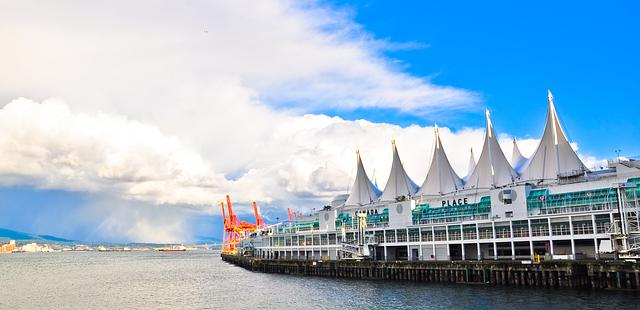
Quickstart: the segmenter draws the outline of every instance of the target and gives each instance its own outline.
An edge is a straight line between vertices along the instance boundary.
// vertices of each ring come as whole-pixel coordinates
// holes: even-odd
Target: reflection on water
[[[211,252],[182,252],[166,253],[150,251],[146,252],[114,252],[100,253],[82,252],[8,254],[0,256],[0,309],[111,309],[115,308],[138,309],[236,309],[261,308],[314,309],[364,308],[371,309],[535,309],[566,308],[597,309],[619,307],[634,308],[640,300],[639,293],[627,292],[488,287],[475,285],[451,285],[334,279],[253,273],[223,262],[218,255]]]

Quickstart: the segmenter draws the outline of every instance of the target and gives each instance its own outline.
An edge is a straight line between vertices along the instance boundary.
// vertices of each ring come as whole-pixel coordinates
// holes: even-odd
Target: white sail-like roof
[[[474,170],[476,166],[476,164],[475,157],[473,152],[473,148],[471,148],[470,151],[470,157],[468,165],[467,174],[464,178],[464,180],[467,180],[468,178]]]
[[[380,193],[380,189],[376,188],[368,177],[361,160],[360,156],[359,151],[356,151],[357,159],[357,168],[355,180],[352,187],[350,192],[349,197],[345,203],[345,205],[362,205],[369,204],[377,200]]]
[[[454,192],[462,188],[462,181],[451,166],[444,150],[439,135],[438,127],[434,127],[435,137],[435,143],[434,150],[429,170],[423,183],[416,195],[439,195]]]
[[[514,169],[518,172],[521,172],[523,167],[527,161],[527,157],[526,159],[521,153],[517,145],[516,139],[514,137],[513,142],[513,150],[511,160],[511,164]]]
[[[474,170],[467,179],[466,184],[466,188],[486,188],[497,187],[512,183],[519,177],[511,166],[501,149],[491,123],[489,111],[487,109],[486,114],[486,119],[487,125],[482,152]]]
[[[396,201],[396,198],[401,196],[410,197],[414,195],[418,188],[418,186],[410,179],[405,170],[400,159],[395,142],[396,141],[392,141],[393,156],[391,169],[389,177],[385,186],[385,188],[380,197],[380,201]]]
[[[522,180],[554,180],[561,176],[571,176],[583,174],[587,170],[571,146],[564,132],[561,127],[555,108],[551,91],[548,91],[548,111],[546,123],[542,138],[538,147],[527,163],[523,170]]]

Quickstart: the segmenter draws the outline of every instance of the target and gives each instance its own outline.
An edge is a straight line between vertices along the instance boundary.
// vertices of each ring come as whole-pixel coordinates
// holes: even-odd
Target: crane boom
[[[224,225],[227,225],[227,220],[225,212],[224,203],[225,202],[221,202],[220,204],[223,218],[223,221]]]
[[[252,205],[253,205],[253,208],[256,221],[256,227],[261,228],[264,226],[264,223],[258,211],[256,202],[254,201]]]
[[[226,195],[227,204],[229,213],[229,218],[230,222],[234,225],[238,225],[238,223],[237,218],[233,212],[232,207],[231,201],[229,195]]]

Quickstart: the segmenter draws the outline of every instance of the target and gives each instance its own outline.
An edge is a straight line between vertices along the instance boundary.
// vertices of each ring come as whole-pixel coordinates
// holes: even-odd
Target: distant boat
[[[174,246],[170,247],[159,248],[158,251],[165,252],[180,252],[188,250],[182,245],[178,246]]]
[[[80,245],[76,245],[73,249],[75,251],[79,251],[77,252],[83,251],[81,252],[88,251],[92,251],[93,249],[86,245],[78,244]]]

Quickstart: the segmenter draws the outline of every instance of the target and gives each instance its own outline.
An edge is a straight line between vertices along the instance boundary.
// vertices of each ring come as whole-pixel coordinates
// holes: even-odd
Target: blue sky
[[[520,136],[536,137],[541,134],[546,110],[546,88],[553,91],[559,113],[571,139],[578,142],[582,149],[601,157],[614,157],[616,148],[629,156],[640,155],[640,146],[633,137],[640,137],[640,129],[632,112],[640,106],[639,78],[640,66],[640,21],[637,17],[640,12],[640,5],[634,1],[538,1],[526,4],[509,1],[335,1],[335,5],[349,7],[355,16],[355,20],[378,37],[397,42],[416,42],[426,46],[422,48],[386,52],[388,56],[398,60],[405,70],[419,76],[433,76],[434,81],[479,92],[484,100],[484,105],[491,110],[496,129]],[[405,124],[429,124],[434,121],[456,128],[467,126],[482,126],[484,121],[480,111],[448,115],[444,119],[366,110],[355,113],[336,113],[349,118],[360,118]]]
[[[0,151],[5,155],[0,164],[0,227],[87,241],[187,241],[220,236],[219,202],[229,192],[243,218],[252,220],[250,202],[256,199],[268,221],[285,218],[287,208],[305,211],[320,207],[334,195],[345,192],[353,175],[355,147],[361,149],[367,170],[383,183],[390,164],[389,141],[396,138],[406,169],[419,185],[425,173],[434,122],[442,127],[443,142],[455,170],[464,174],[470,146],[479,154],[484,124],[484,108],[490,109],[495,129],[507,140],[514,137],[523,142],[523,152],[532,151],[543,128],[547,106],[546,89],[551,89],[565,130],[584,159],[596,164],[622,150],[620,155],[639,157],[637,114],[639,103],[640,5],[632,1],[539,1],[529,4],[509,2],[395,1],[264,1],[260,3],[172,3],[162,10],[149,10],[155,3],[142,0],[133,4],[126,1],[45,4],[35,1],[20,1],[0,13],[0,40],[8,42],[0,58],[0,115]]]

